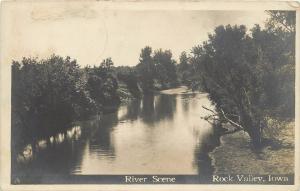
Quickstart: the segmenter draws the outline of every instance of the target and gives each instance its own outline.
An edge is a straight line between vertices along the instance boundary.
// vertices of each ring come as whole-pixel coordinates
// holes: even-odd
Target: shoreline
[[[191,90],[188,86],[182,85],[179,86],[167,89],[156,91],[156,93],[169,95],[173,95],[175,94],[179,95],[184,94],[188,94],[197,93],[204,94],[204,92],[196,91]]]
[[[249,135],[245,132],[241,131],[230,134],[220,135],[220,145],[216,147],[213,151],[208,154],[211,159],[212,165],[214,169],[214,174],[294,174],[294,164],[289,162],[294,160],[294,131],[295,121],[292,122],[288,122],[280,127],[279,131],[280,131],[278,139],[281,143],[278,145],[269,145],[265,147],[259,152],[255,152],[251,150],[251,146],[250,139]]]

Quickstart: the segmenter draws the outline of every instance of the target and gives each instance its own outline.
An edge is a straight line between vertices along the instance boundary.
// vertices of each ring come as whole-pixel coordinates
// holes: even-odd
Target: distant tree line
[[[151,94],[158,90],[166,89],[170,88],[175,87],[179,84],[177,75],[176,66],[176,61],[172,57],[172,53],[170,50],[166,50],[158,49],[153,52],[151,47],[147,46],[142,49],[140,54],[139,63],[135,66],[131,67],[127,66],[120,66],[114,68],[118,78],[122,83],[125,83],[128,89],[135,97],[139,97],[143,94]]]
[[[192,48],[191,55],[187,55],[184,51],[180,57],[180,62],[177,68],[180,81],[188,85],[194,89],[200,89],[208,93],[211,101],[215,104],[219,118],[221,122],[228,122],[235,126],[237,130],[245,130],[250,136],[255,148],[260,148],[264,142],[263,131],[268,127],[267,118],[272,117],[284,119],[294,118],[295,106],[295,11],[267,11],[271,18],[266,21],[265,30],[258,25],[254,26],[248,33],[245,26],[233,26],[229,25],[216,27],[213,34],[209,34],[209,39],[202,44]],[[216,120],[215,113],[209,117]]]

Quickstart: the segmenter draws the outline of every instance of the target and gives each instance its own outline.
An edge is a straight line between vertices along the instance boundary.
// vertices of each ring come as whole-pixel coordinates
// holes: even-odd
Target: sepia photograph
[[[269,185],[295,185],[296,159],[295,119],[296,55],[296,9],[256,9],[245,10],[175,9],[139,9],[111,8],[103,6],[102,1],[39,1],[7,1],[1,3],[1,63],[9,67],[10,103],[8,112],[10,125],[4,128],[10,133],[8,164],[10,169],[9,180],[11,185],[109,184],[113,185],[160,184],[176,184],[195,185],[208,184]]]

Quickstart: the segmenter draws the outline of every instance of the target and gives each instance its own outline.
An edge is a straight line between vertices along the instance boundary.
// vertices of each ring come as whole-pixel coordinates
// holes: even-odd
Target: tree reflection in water
[[[96,125],[95,130],[91,135],[89,141],[89,146],[90,152],[95,153],[100,157],[102,156],[107,157],[110,159],[114,159],[115,155],[114,142],[113,144],[111,132],[113,127],[118,123],[118,117],[116,112],[114,113],[108,114],[104,116],[103,117]]]
[[[141,100],[133,100],[119,107],[117,112],[106,114],[100,117],[96,117],[90,120],[77,122],[75,124],[81,127],[81,133],[71,139],[72,131],[66,132],[62,135],[58,137],[60,141],[56,141],[56,137],[50,137],[45,147],[41,148],[38,153],[28,165],[23,165],[22,169],[17,173],[18,177],[24,176],[28,176],[33,174],[42,180],[48,175],[63,174],[63,175],[74,174],[99,174],[127,172],[162,173],[170,172],[179,173],[199,173],[199,175],[208,177],[212,172],[211,161],[207,154],[218,144],[218,138],[216,132],[211,132],[211,126],[202,121],[199,115],[202,112],[201,105],[210,103],[208,99],[199,94],[167,95],[145,95]],[[180,166],[176,166],[177,162],[173,160],[176,156],[181,163]],[[41,142],[42,147],[45,142]],[[25,178],[22,182],[26,182]]]
[[[176,96],[172,95],[166,95],[163,94],[159,95],[155,95],[157,96],[152,95],[148,95],[143,98],[142,102],[141,113],[141,117],[144,122],[153,125],[158,122],[162,120],[172,120],[174,115],[174,113],[176,110]]]
[[[203,136],[201,136],[201,140],[195,148],[194,155],[195,153],[195,158],[194,165],[197,166],[199,176],[201,177],[203,181],[210,181],[214,171],[214,168],[211,163],[212,159],[210,158],[209,154],[214,148],[220,144],[220,137],[222,132],[221,131],[218,127],[214,126],[211,131]]]

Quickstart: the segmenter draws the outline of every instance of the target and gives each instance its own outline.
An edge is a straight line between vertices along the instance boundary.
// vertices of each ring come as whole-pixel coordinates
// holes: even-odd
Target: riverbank
[[[276,140],[276,144],[271,144],[258,153],[256,153],[251,150],[250,139],[248,135],[244,132],[240,131],[235,133],[221,136],[220,141],[220,146],[218,147],[212,152],[208,155],[212,158],[212,164],[215,169],[215,174],[294,174],[294,130],[295,122],[283,122],[277,127],[274,137]]]
[[[189,88],[186,86],[179,86],[179,87],[168,89],[159,91],[159,93],[164,94],[172,95],[173,94],[185,94],[198,93],[202,93],[198,91],[193,91]]]
[[[169,95],[180,94],[185,94],[198,93],[202,93],[198,91],[193,91],[189,88],[186,86],[179,86],[172,88],[163,90],[155,91],[152,93],[159,94],[165,94]],[[120,97],[121,103],[124,104],[128,103],[129,101],[134,99],[138,99],[140,96],[137,97],[130,92],[126,85],[120,85],[118,89],[118,94]],[[140,94],[142,94],[141,91]]]

